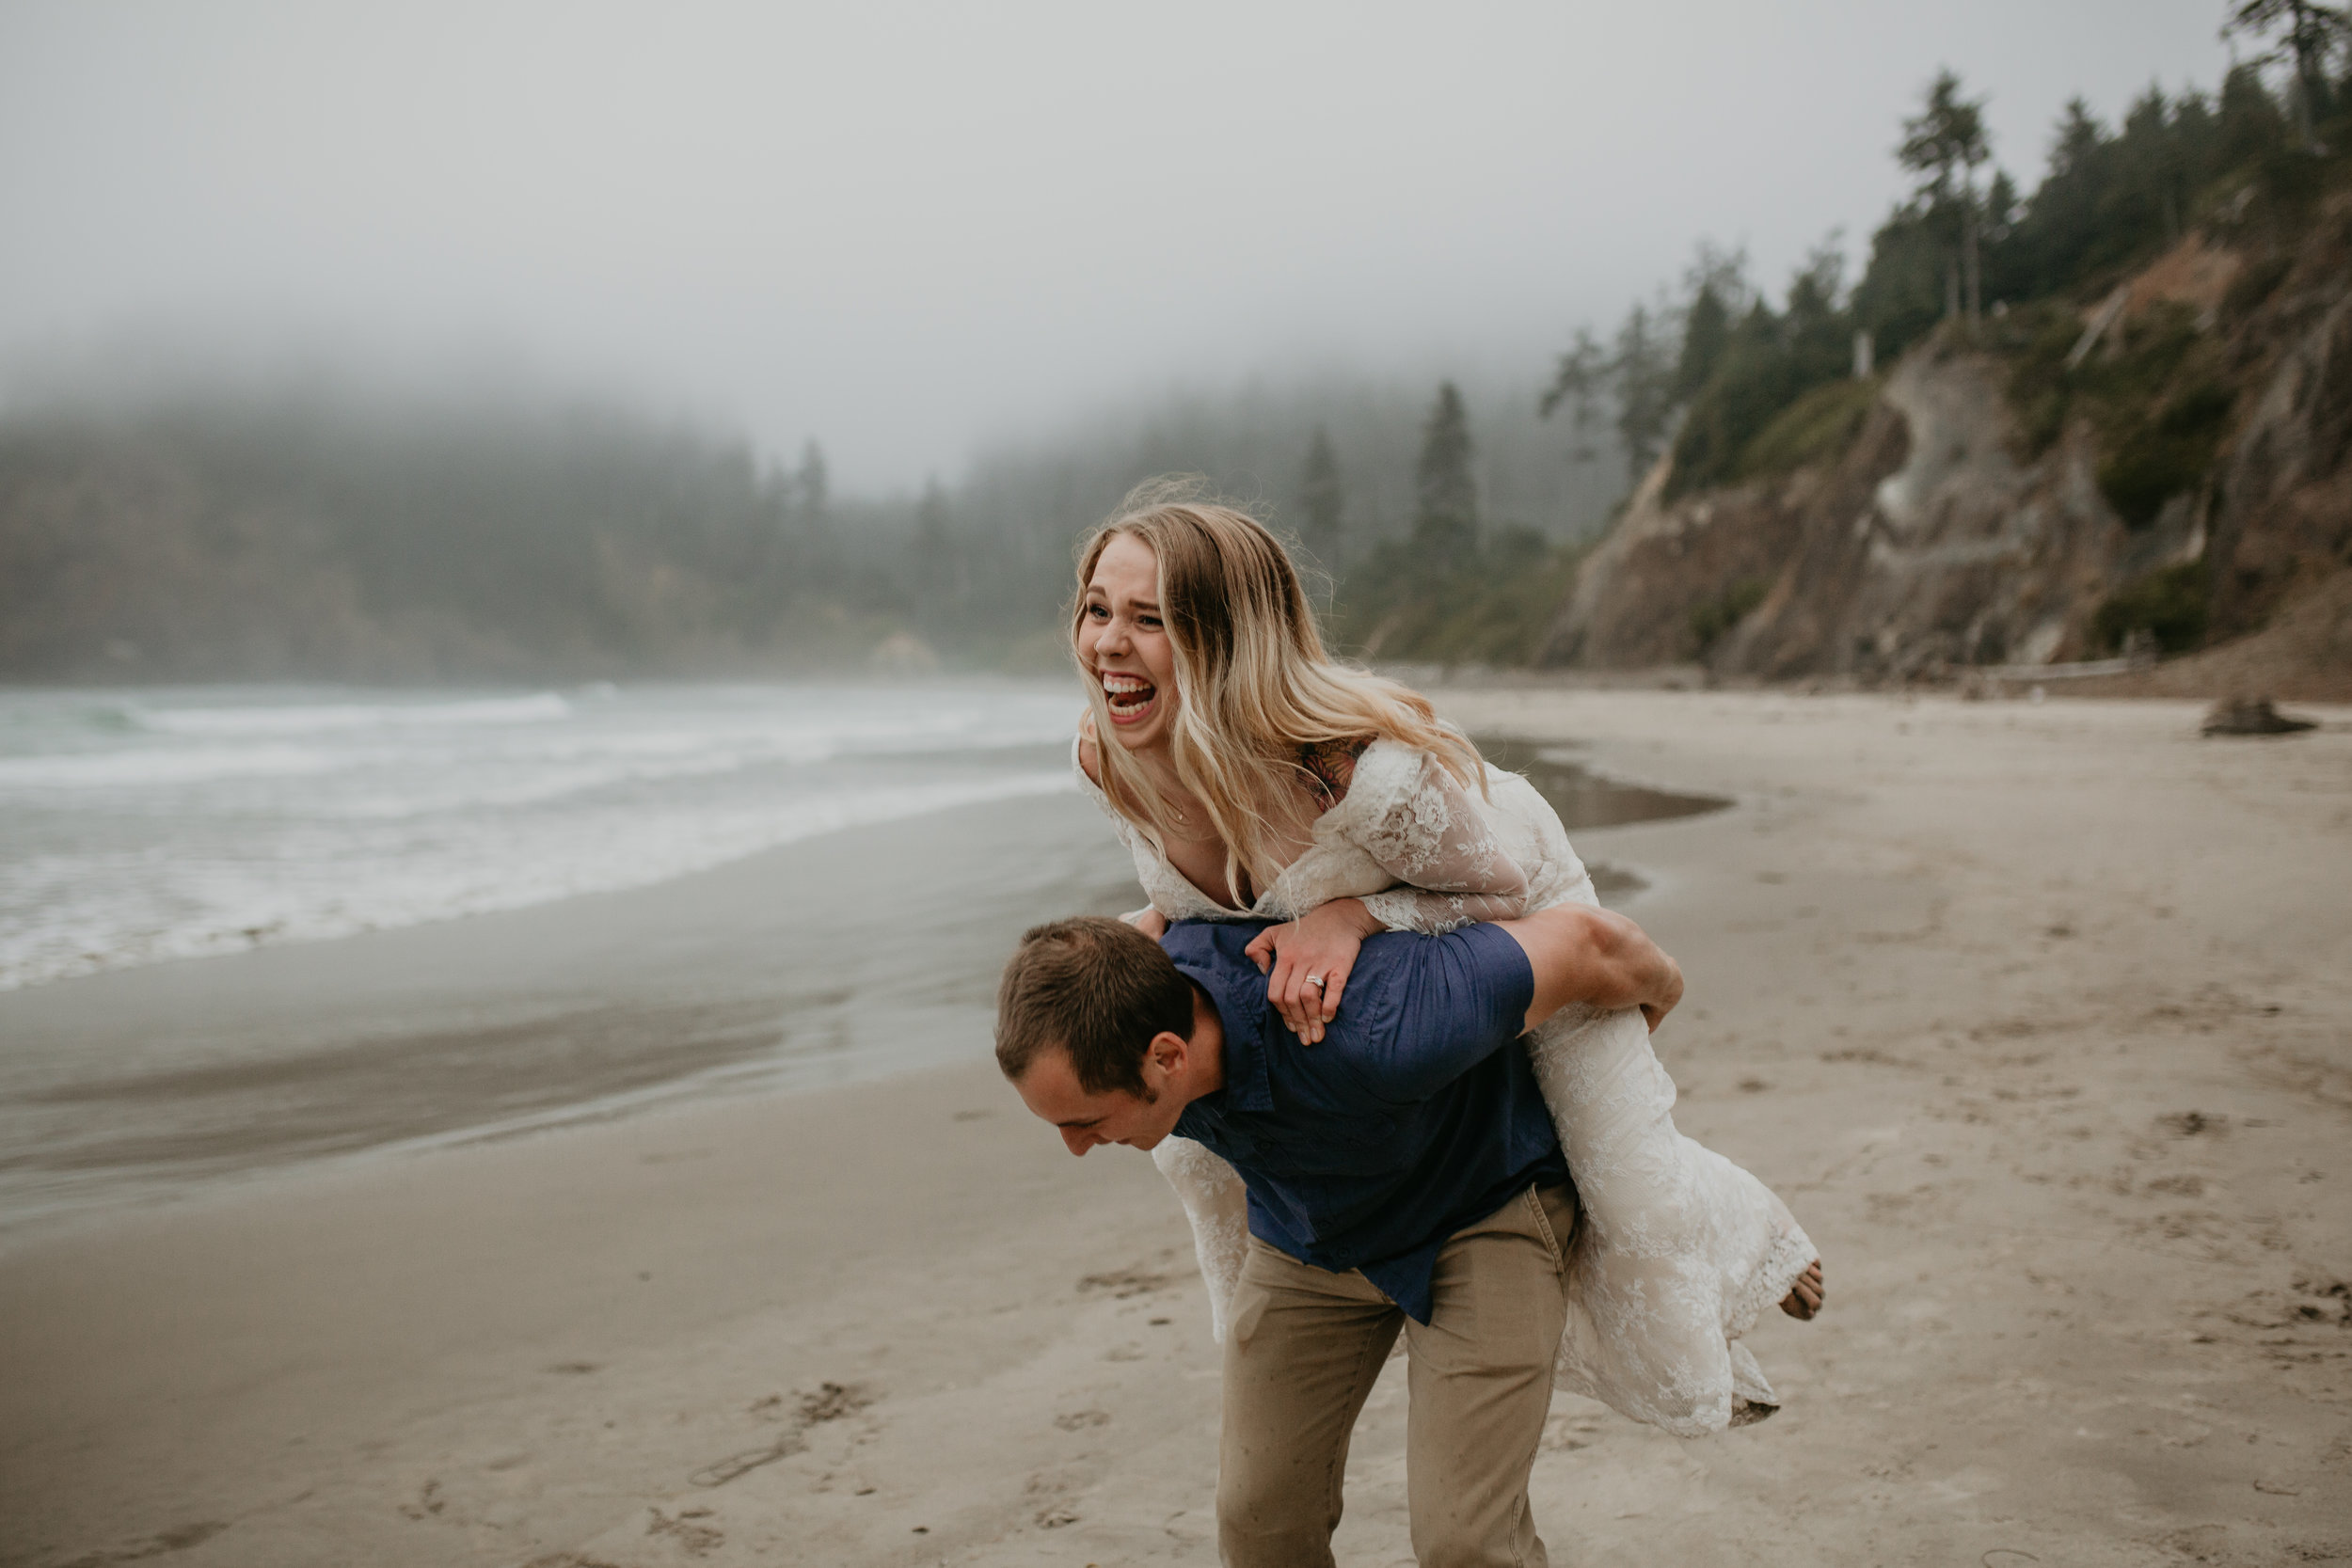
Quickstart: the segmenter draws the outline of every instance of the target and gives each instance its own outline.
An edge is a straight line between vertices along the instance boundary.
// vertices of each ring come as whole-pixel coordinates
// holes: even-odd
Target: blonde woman
[[[1249,948],[1268,975],[1270,1000],[1307,1050],[1339,1010],[1359,942],[1381,928],[1432,932],[1597,897],[1556,815],[1524,779],[1493,768],[1414,691],[1329,659],[1297,576],[1279,542],[1250,517],[1167,481],[1141,488],[1082,547],[1071,644],[1090,697],[1074,751],[1080,779],[1129,847],[1152,907],[1134,918],[1155,936],[1175,919],[1275,920]],[[1652,1052],[1643,1015],[1564,1013],[1529,1037],[1538,1080],[1566,1151],[1582,1212],[1570,1265],[1570,1310],[1554,1382],[1679,1435],[1697,1435],[1770,1413],[1778,1401],[1739,1338],[1776,1300],[1793,1316],[1810,1317],[1822,1299],[1819,1255],[1781,1201],[1746,1171],[1678,1133],[1671,1117],[1675,1088]],[[1191,1218],[1219,1340],[1248,1241],[1243,1184],[1229,1164],[1195,1142],[1171,1136],[1153,1152]]]

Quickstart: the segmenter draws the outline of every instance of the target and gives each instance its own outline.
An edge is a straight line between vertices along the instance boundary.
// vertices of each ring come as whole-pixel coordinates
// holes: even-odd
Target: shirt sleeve
[[[1424,1100],[1518,1037],[1534,994],[1534,975],[1524,950],[1509,934],[1489,925],[1473,925],[1438,937],[1372,939],[1412,942],[1391,1028],[1377,1049],[1369,1085],[1383,1099],[1403,1104]]]

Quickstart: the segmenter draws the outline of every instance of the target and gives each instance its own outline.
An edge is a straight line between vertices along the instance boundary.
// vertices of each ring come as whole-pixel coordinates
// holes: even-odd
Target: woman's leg
[[[1232,1319],[1233,1300],[1248,1243],[1246,1188],[1230,1164],[1196,1141],[1171,1134],[1152,1150],[1153,1161],[1183,1202],[1192,1228],[1211,1309],[1214,1339],[1223,1343]]]

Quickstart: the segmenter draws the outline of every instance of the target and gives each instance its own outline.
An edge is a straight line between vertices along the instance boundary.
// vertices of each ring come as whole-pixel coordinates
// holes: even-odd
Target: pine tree
[[[1618,401],[1617,426],[1632,474],[1646,473],[1662,447],[1677,406],[1677,364],[1669,356],[1670,316],[1664,308],[1654,311],[1637,303],[1620,326],[1612,361]]]
[[[1731,336],[1732,309],[1711,284],[1702,284],[1685,313],[1682,342],[1675,372],[1673,388],[1678,400],[1686,402],[1702,388],[1718,365]]]
[[[2255,166],[2286,137],[2286,127],[2277,103],[2262,82],[2258,67],[2242,62],[2225,75],[2219,95],[2217,160],[2224,169],[2236,170]]]
[[[811,524],[821,524],[827,515],[829,504],[829,474],[827,463],[819,444],[812,438],[805,442],[796,479],[800,504],[805,517]]]
[[[1613,372],[1604,350],[1587,327],[1579,327],[1571,349],[1561,356],[1552,383],[1538,401],[1539,418],[1549,419],[1564,402],[1571,404],[1571,428],[1575,443],[1571,453],[1579,466],[1596,461],[1599,453],[1590,445],[1588,433],[1597,418],[1599,401],[1610,386]]]
[[[1336,574],[1342,562],[1344,497],[1339,468],[1327,429],[1319,424],[1314,430],[1302,468],[1298,491],[1301,543],[1325,571]]]
[[[1723,345],[1716,341],[1692,354],[1687,333],[1681,359],[1669,356],[1675,311],[1661,301],[1656,308],[1636,303],[1622,323],[1612,348],[1605,351],[1588,329],[1580,329],[1570,352],[1561,356],[1552,383],[1539,401],[1539,416],[1549,418],[1564,402],[1571,404],[1572,427],[1579,439],[1578,461],[1589,461],[1595,455],[1582,443],[1583,435],[1597,418],[1601,397],[1613,397],[1616,406],[1616,426],[1629,470],[1638,477],[1655,462],[1677,410],[1686,399],[1681,388],[1686,368],[1702,385]],[[1721,293],[1705,294],[1716,315],[1724,313]],[[1728,322],[1716,322],[1724,341],[1728,341]]]
[[[959,552],[950,526],[950,509],[947,496],[935,476],[929,481],[916,508],[911,575],[920,597],[934,604],[960,596],[962,576]]]
[[[1683,311],[1681,346],[1673,375],[1672,393],[1676,403],[1686,404],[1698,395],[1720,364],[1731,338],[1733,323],[1749,299],[1749,291],[1744,275],[1747,259],[1743,248],[1725,252],[1703,241],[1684,279],[1692,299]]]
[[[1932,208],[1957,204],[1963,231],[1950,290],[1956,306],[1964,291],[1967,316],[1973,325],[1980,318],[1980,274],[1978,253],[1979,214],[1973,170],[1990,155],[1982,115],[1983,101],[1963,99],[1961,79],[1947,68],[1931,84],[1921,114],[1904,121],[1905,139],[1898,148],[1898,160],[1903,167],[1924,177],[1920,192]]]
[[[2326,71],[2328,56],[2352,40],[2352,9],[2317,4],[2312,0],[2241,0],[2230,6],[2221,32],[2224,39],[2239,33],[2268,34],[2283,25],[2284,33],[2279,43],[2250,63],[2261,65],[2283,59],[2292,61],[2292,105],[2297,135],[2308,151],[2322,152],[2316,133],[2317,120],[2328,111],[2330,97]]]
[[[1470,463],[1473,450],[1463,402],[1454,382],[1443,382],[1423,430],[1423,438],[1417,467],[1417,508],[1412,539],[1433,565],[1456,563],[1476,551],[1478,529],[1475,490]]]

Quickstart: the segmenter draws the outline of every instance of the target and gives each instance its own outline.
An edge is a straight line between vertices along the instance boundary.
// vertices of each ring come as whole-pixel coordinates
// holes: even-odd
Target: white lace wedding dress
[[[1782,1201],[1747,1171],[1677,1132],[1671,1114],[1677,1090],[1655,1055],[1639,1009],[1605,1013],[1577,1006],[1556,1016],[1527,1037],[1540,1087],[1557,1125],[1582,1211],[1569,1261],[1569,1316],[1555,1370],[1555,1384],[1680,1436],[1698,1436],[1767,1415],[1779,1402],[1740,1338],[1819,1256]],[[1081,786],[1104,811],[1128,847],[1151,903],[1168,919],[1293,919],[1335,897],[1357,896],[1390,928],[1434,932],[1567,903],[1598,902],[1555,812],[1524,778],[1487,768],[1488,799],[1464,789],[1428,752],[1379,739],[1360,753],[1343,797],[1314,822],[1312,842],[1246,911],[1206,897],[1117,812],[1073,758]],[[1232,1165],[1195,1141],[1169,1136],[1153,1155],[1187,1210],[1221,1342],[1248,1240],[1245,1191]]]

